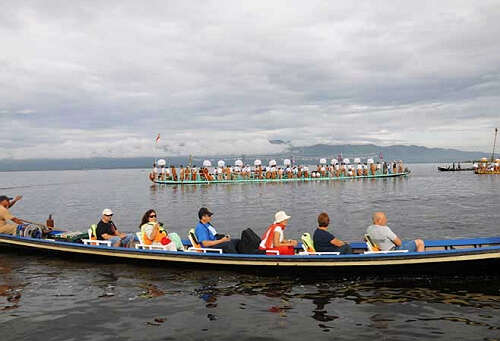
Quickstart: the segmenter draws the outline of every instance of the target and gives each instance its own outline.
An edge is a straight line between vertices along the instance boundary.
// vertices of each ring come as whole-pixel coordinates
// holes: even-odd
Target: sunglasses
[[[150,215],[149,218],[156,218],[156,215]]]

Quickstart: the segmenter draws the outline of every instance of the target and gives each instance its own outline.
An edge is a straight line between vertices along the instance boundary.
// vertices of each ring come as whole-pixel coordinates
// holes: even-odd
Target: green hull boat
[[[203,180],[195,180],[197,181],[189,180],[184,181],[168,180],[152,180],[153,182],[158,184],[173,185],[192,185],[215,184],[227,184],[232,183],[236,184],[253,183],[274,183],[297,182],[304,182],[327,181],[347,180],[356,179],[374,179],[385,178],[402,177],[406,176],[411,172],[402,172],[404,173],[381,174],[362,176],[351,176],[329,177],[322,177],[294,178],[270,179],[245,179],[223,180],[215,180],[211,181]]]

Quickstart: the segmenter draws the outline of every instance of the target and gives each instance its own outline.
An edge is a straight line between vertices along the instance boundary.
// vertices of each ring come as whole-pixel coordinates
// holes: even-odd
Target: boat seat
[[[297,254],[302,255],[338,255],[341,253],[339,252],[318,252],[315,250],[314,243],[309,233],[304,233],[301,237],[302,243],[302,247],[304,251],[301,251]]]
[[[299,255],[340,255],[340,252],[314,252],[302,251],[297,254]]]
[[[223,254],[222,249],[212,248],[203,248],[201,244],[198,241],[196,237],[195,230],[191,228],[188,232],[188,238],[192,246],[187,249],[188,252],[200,252],[204,253],[211,252],[218,252],[219,254]]]
[[[389,250],[385,251],[365,251],[364,254],[379,254],[396,253],[405,253],[410,252],[407,250]]]
[[[85,245],[89,245],[98,246],[102,245],[106,246],[111,247],[111,241],[105,240],[97,240],[96,233],[97,224],[91,224],[88,230],[88,239],[82,239],[82,241]]]
[[[266,250],[266,255],[268,254],[279,255],[280,255],[280,254],[279,250]]]
[[[148,245],[144,244],[144,242],[142,232],[136,232],[136,235],[139,241],[135,246],[136,249],[144,249],[153,250],[157,250],[172,251],[168,249],[166,245],[162,245],[154,244]]]
[[[376,243],[374,243],[370,236],[367,234],[365,234],[364,237],[368,249],[369,250],[364,252],[364,254],[378,254],[397,253],[405,253],[409,251],[407,250],[390,250],[384,251],[380,250],[380,249]]]

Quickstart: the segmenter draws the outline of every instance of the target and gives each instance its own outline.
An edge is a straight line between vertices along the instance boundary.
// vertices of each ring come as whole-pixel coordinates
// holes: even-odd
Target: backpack
[[[259,246],[261,242],[261,239],[252,229],[248,228],[241,232],[241,237],[240,241],[238,245],[238,252],[244,254],[265,254],[265,250],[259,250]]]

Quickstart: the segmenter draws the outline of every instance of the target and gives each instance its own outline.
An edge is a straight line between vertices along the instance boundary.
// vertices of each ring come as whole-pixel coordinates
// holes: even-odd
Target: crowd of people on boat
[[[192,245],[201,250],[205,248],[220,250],[224,253],[242,253],[294,255],[299,244],[297,240],[285,238],[285,232],[291,217],[283,211],[276,212],[273,220],[261,237],[257,236],[251,229],[247,229],[241,233],[241,238],[234,238],[227,234],[219,233],[211,223],[213,214],[207,207],[201,207],[198,212],[198,221],[195,226],[191,240]],[[101,219],[91,229],[91,239],[109,241],[113,247],[133,247],[137,244],[162,246],[164,250],[170,251],[185,250],[182,241],[177,233],[168,232],[166,228],[158,219],[155,209],[148,209],[143,215],[138,227],[139,233],[125,233],[120,230],[113,221],[113,211],[107,208],[102,211]],[[367,228],[365,237],[378,251],[407,250],[414,253],[424,251],[425,246],[423,240],[401,240],[387,225],[387,218],[384,212],[374,212],[372,219],[372,224]],[[337,252],[341,254],[349,254],[353,252],[350,244],[336,237],[328,230],[330,223],[330,217],[324,212],[317,217],[317,227],[314,231],[312,241],[314,252]],[[12,215],[8,210],[23,197],[11,198],[2,194],[0,198],[0,234],[17,235],[27,221]]]
[[[484,172],[491,172],[500,173],[500,159],[495,159],[495,161],[488,162],[488,158],[483,158],[478,162],[474,162],[473,165],[475,171]]]
[[[345,158],[340,161],[333,158],[328,166],[326,159],[321,159],[319,164],[313,167],[302,165],[293,165],[291,161],[287,159],[283,161],[283,166],[277,164],[276,160],[271,160],[267,166],[264,166],[260,160],[255,160],[253,167],[249,164],[245,164],[240,160],[235,161],[234,165],[226,165],[223,160],[218,161],[217,167],[212,167],[210,161],[205,160],[202,167],[191,165],[177,167],[173,165],[167,166],[166,161],[162,159],[154,162],[152,171],[150,175],[151,180],[187,182],[188,181],[216,181],[262,179],[294,179],[348,177],[383,175],[401,173],[405,172],[405,168],[402,160],[398,161],[387,162],[380,160],[375,163],[373,159],[368,159],[363,162],[359,158],[355,158],[352,164],[349,159]]]

